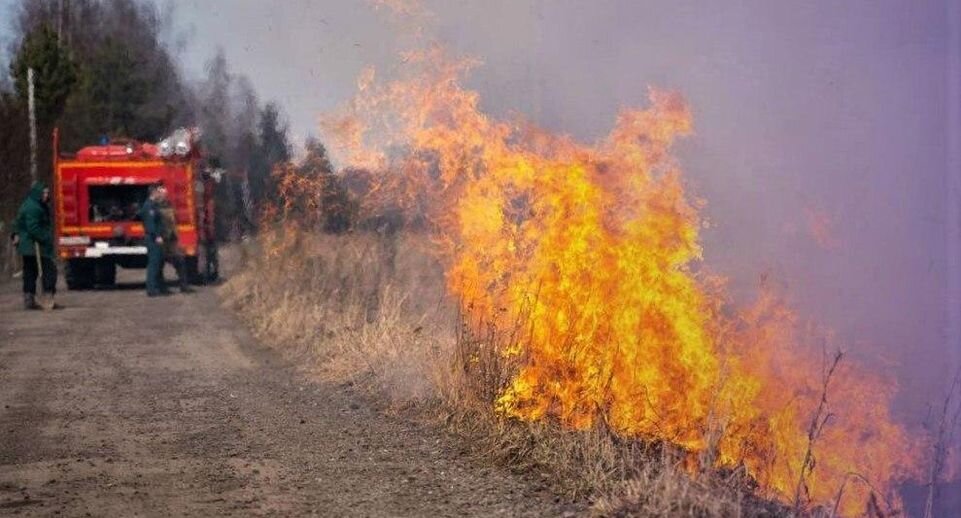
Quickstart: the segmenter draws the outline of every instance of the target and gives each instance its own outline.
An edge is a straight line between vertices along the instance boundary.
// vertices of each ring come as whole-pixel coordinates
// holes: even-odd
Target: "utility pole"
[[[30,133],[30,167],[31,179],[33,182],[37,181],[37,135],[35,109],[34,69],[32,67],[27,70],[28,88],[28,105]]]
[[[63,9],[63,30],[64,32],[62,45],[66,48],[70,48],[72,37],[72,12],[70,0],[62,0],[64,6]]]
[[[64,0],[58,0],[57,17],[57,30],[58,44],[63,44],[63,16]]]

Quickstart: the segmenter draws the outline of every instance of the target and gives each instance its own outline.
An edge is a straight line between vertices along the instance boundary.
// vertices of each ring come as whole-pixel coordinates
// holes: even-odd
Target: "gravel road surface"
[[[0,286],[0,515],[83,516],[216,516],[229,515],[416,516],[561,516],[573,513],[537,484],[497,468],[486,467],[462,454],[455,441],[439,432],[378,411],[350,387],[319,384],[308,380],[274,352],[258,344],[232,314],[221,307],[214,289],[200,289],[197,294],[148,299],[135,283],[113,291],[65,292],[61,298],[67,309],[51,312],[22,312],[18,283]],[[121,272],[121,280],[136,281],[138,272]]]

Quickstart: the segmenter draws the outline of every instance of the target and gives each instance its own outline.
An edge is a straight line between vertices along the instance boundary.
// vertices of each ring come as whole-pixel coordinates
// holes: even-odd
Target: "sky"
[[[427,33],[459,54],[474,56],[484,63],[471,74],[467,85],[479,91],[484,109],[497,116],[518,112],[544,127],[591,143],[605,135],[622,107],[646,105],[648,87],[677,90],[691,103],[696,133],[677,148],[692,192],[708,201],[704,213],[713,224],[703,234],[705,265],[731,278],[731,292],[739,300],[749,300],[762,273],[784,285],[797,311],[835,329],[855,358],[897,371],[903,403],[914,410],[934,397],[952,366],[961,362],[961,305],[958,132],[959,67],[959,0],[769,2],[764,0],[713,2],[664,1],[489,0],[427,3],[434,16]],[[189,75],[199,76],[216,48],[223,48],[234,70],[248,75],[263,100],[277,100],[286,111],[294,137],[317,133],[317,118],[351,97],[359,72],[368,65],[387,70],[409,43],[380,12],[363,1],[170,0],[175,12],[175,32],[187,43],[178,53]],[[13,1],[0,0],[0,17]]]
[[[16,3],[15,0],[0,0],[0,65],[7,67],[9,59],[8,53],[8,49],[12,36],[12,24],[11,20],[13,16],[13,10]],[[7,74],[0,74],[0,77],[4,77]]]

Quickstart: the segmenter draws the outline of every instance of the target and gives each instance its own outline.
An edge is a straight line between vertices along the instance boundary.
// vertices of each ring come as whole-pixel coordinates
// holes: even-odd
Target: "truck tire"
[[[73,290],[87,290],[93,288],[95,280],[95,265],[93,260],[87,259],[68,259],[65,269],[65,278],[68,289]]]
[[[100,259],[95,262],[94,273],[94,277],[96,285],[112,287],[116,285],[116,266],[113,260],[109,259]]]

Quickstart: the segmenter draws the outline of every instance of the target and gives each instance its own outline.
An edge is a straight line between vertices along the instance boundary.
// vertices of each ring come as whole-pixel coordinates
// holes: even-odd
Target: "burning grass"
[[[320,380],[353,383],[390,402],[395,411],[409,412],[455,432],[477,457],[547,481],[557,491],[576,501],[591,502],[594,513],[609,516],[773,516],[793,512],[790,502],[777,503],[778,495],[765,487],[743,466],[721,466],[672,441],[625,436],[603,421],[574,430],[559,419],[517,420],[495,410],[495,404],[524,365],[520,358],[502,353],[524,337],[531,324],[529,319],[503,329],[469,306],[460,306],[445,290],[442,266],[430,252],[432,245],[423,235],[362,233],[337,236],[304,232],[289,226],[267,231],[241,249],[243,266],[222,289],[225,302],[244,315],[261,338],[289,355]],[[803,506],[802,514],[829,514],[833,502]]]
[[[595,496],[599,513],[762,515],[774,501],[797,514],[890,515],[900,512],[896,484],[919,473],[921,445],[889,414],[889,403],[896,388],[891,380],[842,357],[830,334],[796,315],[776,291],[762,285],[754,305],[736,308],[725,294],[724,281],[700,263],[701,201],[689,194],[672,146],[694,130],[690,110],[678,94],[651,90],[647,108],[623,110],[608,136],[591,146],[514,121],[494,120],[480,110],[478,94],[460,87],[460,79],[475,62],[450,59],[440,48],[408,53],[398,79],[380,83],[372,69],[362,74],[356,99],[322,123],[345,169],[336,177],[352,195],[351,206],[369,222],[403,221],[404,225],[364,224],[357,228],[387,228],[375,238],[361,232],[345,238],[320,237],[305,229],[319,229],[334,178],[279,172],[280,202],[247,271],[227,287],[228,299],[249,310],[263,334],[310,354],[321,375],[335,379],[359,379],[397,401],[437,402],[449,411],[449,422],[508,465],[545,467],[572,496]]]
[[[758,498],[753,483],[741,472],[706,471],[693,476],[686,468],[688,456],[676,445],[623,438],[602,423],[585,430],[570,430],[554,419],[524,423],[493,412],[493,404],[519,369],[518,362],[499,353],[500,345],[519,336],[516,330],[501,330],[477,320],[477,313],[467,313],[445,291],[442,266],[428,251],[432,245],[422,236],[367,233],[333,236],[277,227],[241,247],[243,266],[220,291],[226,303],[244,316],[260,337],[292,358],[320,380],[353,383],[390,402],[392,408],[435,423],[454,432],[480,461],[492,462],[544,481],[572,500],[592,502],[594,513],[605,515],[765,516],[787,511],[786,507]]]

